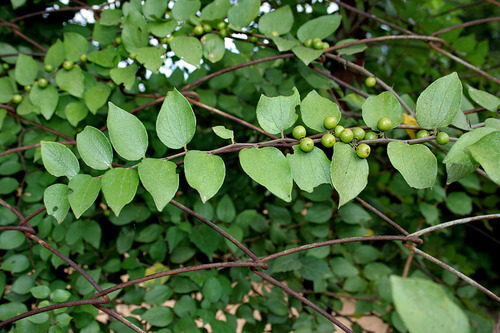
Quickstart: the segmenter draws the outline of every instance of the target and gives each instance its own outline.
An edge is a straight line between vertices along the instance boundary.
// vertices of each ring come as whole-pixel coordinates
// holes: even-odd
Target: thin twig
[[[491,214],[487,215],[484,215],[465,218],[455,220],[440,224],[426,228],[416,232],[409,235],[410,236],[420,237],[421,236],[437,230],[460,224],[463,224],[475,221],[481,220],[500,219],[500,214]]]
[[[372,206],[362,199],[356,196],[355,200],[359,202],[362,206],[371,211],[388,223],[403,234],[403,235],[407,236],[410,234],[406,230],[399,225],[387,216],[374,207]]]
[[[492,17],[488,18],[485,18],[472,21],[466,22],[452,26],[445,28],[439,30],[431,34],[431,36],[434,36],[442,34],[453,30],[471,26],[491,22],[500,21],[500,17]]]

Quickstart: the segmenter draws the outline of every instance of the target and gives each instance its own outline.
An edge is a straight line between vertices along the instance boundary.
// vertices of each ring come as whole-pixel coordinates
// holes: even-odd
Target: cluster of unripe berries
[[[326,49],[330,47],[329,43],[327,42],[322,41],[320,38],[312,38],[314,39],[308,38],[303,43],[305,47],[313,48],[319,50]]]
[[[443,145],[447,144],[450,140],[450,139],[449,135],[445,132],[440,132],[436,134],[436,142],[439,144]],[[429,137],[430,135],[429,131],[425,130],[421,130],[417,132],[416,137],[418,139]]]
[[[208,33],[212,32],[213,29],[211,25],[207,23],[203,23],[203,24],[196,25],[193,30],[194,34],[199,36],[205,34],[203,33]],[[222,22],[217,23],[216,27],[219,31],[219,35],[222,37],[226,37],[229,33],[229,28],[228,30],[227,25],[224,21],[220,21]]]

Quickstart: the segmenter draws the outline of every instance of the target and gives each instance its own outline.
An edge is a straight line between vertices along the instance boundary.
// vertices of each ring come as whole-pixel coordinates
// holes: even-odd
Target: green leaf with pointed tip
[[[287,202],[291,202],[291,193],[293,185],[293,180],[291,168],[285,157],[276,147],[265,147],[263,148],[258,148],[244,149],[240,151],[239,156],[240,163],[244,171],[255,181],[266,188],[277,197]]]
[[[354,45],[343,48],[338,49],[338,54],[340,55],[344,54],[345,55],[350,55],[362,52],[367,48],[366,44],[356,44],[358,45]],[[338,42],[334,45],[337,46],[356,41],[358,40],[356,39],[348,38],[350,39],[345,39]]]
[[[51,83],[47,87],[43,88],[39,87],[39,85],[34,85],[30,91],[29,96],[31,103],[40,107],[40,111],[44,118],[48,120],[51,118],[55,111],[59,100],[59,95],[57,90]]]
[[[267,97],[262,94],[258,103],[256,112],[258,121],[261,127],[266,131],[272,134],[277,134],[282,132],[291,127],[296,121],[298,117],[295,111],[295,107],[300,103],[300,96],[297,89],[294,86],[293,91],[293,95],[287,96]]]
[[[201,39],[201,43],[203,47],[203,54],[206,59],[213,63],[220,61],[223,57],[225,52],[225,47],[224,40],[216,34],[210,34],[212,33],[204,35]]]
[[[500,184],[500,149],[500,131],[496,131],[486,135],[479,140],[473,144],[467,147],[466,150],[470,152],[471,156],[481,165],[487,174],[495,183]]]
[[[256,18],[259,13],[260,6],[261,4],[259,0],[240,0],[228,10],[228,18],[230,23],[238,30],[248,25]]]
[[[215,195],[223,184],[226,172],[225,171],[225,164],[221,157],[200,151],[194,151],[194,150],[187,153],[184,160],[184,166],[186,179],[189,185],[199,192],[202,202],[204,203]]]
[[[286,34],[290,31],[293,25],[294,21],[294,17],[289,5],[286,5],[271,12],[264,14],[259,20],[258,24],[260,32],[267,36],[271,36],[271,32],[276,31],[281,35]]]
[[[43,163],[47,171],[54,176],[58,177],[65,176],[70,179],[74,177],[79,172],[80,168],[79,163],[76,157],[71,150],[64,145],[56,142],[41,141],[41,155]]]
[[[341,113],[337,104],[328,99],[321,96],[313,89],[302,101],[300,105],[301,115],[302,120],[306,126],[315,131],[319,132],[323,132],[326,130],[323,124],[326,117],[331,116],[335,116],[339,123],[341,118]]]
[[[136,193],[137,187],[139,183],[139,178],[136,171],[132,169],[122,168],[116,168],[107,171],[103,176],[101,182],[102,191],[107,203],[113,211],[116,216],[118,216],[125,205],[132,201]]]
[[[166,51],[163,47],[159,46],[160,47],[145,47],[137,49],[136,53],[136,57],[137,61],[143,64],[145,68],[155,73],[159,73],[159,68],[162,66],[165,59],[165,55]]]
[[[14,92],[14,88],[13,83],[9,77],[4,77],[0,78],[0,103],[6,103],[10,102],[13,96]]]
[[[210,21],[220,19],[225,17],[231,5],[229,0],[214,0],[214,1],[210,3],[202,9],[200,18],[204,21]]]
[[[500,105],[500,99],[496,96],[480,90],[475,89],[471,87],[470,86],[468,90],[470,98],[476,102],[476,103],[492,112],[497,112],[498,108]]]
[[[360,159],[350,145],[339,142],[334,144],[334,152],[331,163],[330,172],[333,186],[339,194],[339,208],[357,196],[367,186],[369,170],[367,159]]]
[[[171,20],[167,21],[152,21],[148,23],[148,27],[151,33],[156,36],[159,37],[166,37],[174,32],[178,25],[178,22],[175,20]]]
[[[460,110],[462,95],[462,85],[456,71],[446,76],[442,77],[435,81],[424,90],[418,98],[416,104],[416,118],[418,125],[424,128],[431,129],[445,127],[451,123]]]
[[[306,153],[301,150],[299,145],[293,145],[294,153],[286,156],[288,162],[291,168],[294,180],[300,189],[312,193],[314,188],[324,183],[331,184],[330,169],[330,161],[326,155],[321,149],[314,147],[312,151],[308,153]]]
[[[143,9],[143,13],[146,17],[149,20],[162,19],[164,18],[165,10],[167,9],[168,5],[168,1],[166,0],[146,0],[144,3]]]
[[[47,213],[52,216],[60,223],[64,220],[68,213],[70,205],[68,199],[68,186],[63,184],[53,184],[44,191],[44,203],[46,207]]]
[[[92,168],[98,170],[105,170],[111,167],[111,165],[113,158],[113,153],[111,145],[108,139],[101,131],[94,127],[90,126],[86,126],[84,130],[78,134],[76,138],[78,151],[83,161]]]
[[[198,10],[199,10],[201,6],[201,2],[198,0],[177,0],[174,5],[172,9],[172,14],[174,18],[178,21],[187,21],[191,16],[195,15]]]
[[[130,90],[134,84],[136,80],[136,73],[139,67],[135,63],[123,68],[113,68],[110,72],[110,76],[114,83],[118,85],[123,84],[126,90]]]
[[[0,320],[4,321],[10,318],[23,313],[27,312],[28,310],[27,306],[23,303],[19,302],[11,302],[0,305]],[[28,264],[29,266],[29,262],[28,260]]]
[[[323,39],[329,36],[336,31],[339,26],[341,22],[341,16],[336,14],[330,15],[321,16],[312,20],[310,20],[305,23],[299,28],[297,32],[297,36],[302,43],[307,39],[310,38],[310,39],[317,38]]]
[[[123,45],[128,52],[135,52],[139,48],[148,46],[149,37],[149,33],[147,24],[145,19],[143,15],[137,11],[131,9],[128,13],[123,23],[123,28],[121,37],[123,41]]]
[[[410,187],[420,189],[429,188],[434,185],[437,175],[437,160],[435,156],[428,147],[422,144],[409,145],[403,142],[390,142],[387,149],[388,156],[392,164],[401,174]]]
[[[138,167],[138,171],[140,179],[144,187],[152,196],[158,211],[162,211],[167,204],[171,201],[177,191],[179,184],[179,176],[176,172],[176,164],[172,162],[158,159],[147,158],[142,160]]]
[[[69,123],[74,127],[76,127],[80,121],[85,119],[88,114],[88,110],[84,103],[79,101],[68,103],[64,109],[64,111],[65,115]]]
[[[17,58],[15,69],[15,76],[16,80],[20,85],[24,86],[31,85],[37,77],[38,67],[35,60],[30,56],[25,55],[20,53]]]
[[[285,38],[272,36],[270,37],[280,52],[282,52],[290,50],[297,46],[299,43],[299,41],[292,37],[287,36],[289,37]]]
[[[130,161],[138,160],[145,156],[148,145],[148,137],[147,132],[143,124],[137,117],[109,102],[108,104],[109,108],[107,122],[109,136],[112,144],[116,152],[123,158]]]
[[[44,58],[44,64],[48,64],[53,66],[53,68],[58,68],[64,62],[65,58],[65,51],[63,42],[61,40],[57,39],[56,43],[50,46]]]
[[[362,116],[367,126],[368,126],[374,130],[378,130],[377,124],[380,118],[385,117],[389,118],[392,122],[392,128],[394,128],[401,124],[403,119],[402,110],[399,102],[395,96],[390,92],[384,92],[376,96],[369,96],[362,105]]]
[[[196,130],[196,118],[191,106],[185,97],[175,89],[168,93],[163,103],[156,122],[156,129],[159,139],[168,147],[174,149],[178,149],[183,147],[189,143],[194,135]]]
[[[89,175],[83,174],[79,174],[70,180],[68,186],[71,191],[68,197],[69,203],[74,214],[77,219],[94,203],[98,195],[101,188],[101,179],[92,177]]]
[[[170,45],[176,56],[189,63],[195,66],[199,66],[202,56],[202,46],[200,42],[201,41],[194,37],[175,37],[172,41]]]
[[[323,50],[318,50],[302,46],[303,45],[298,45],[294,47],[293,46],[292,52],[306,65],[308,65],[323,54]]]
[[[64,43],[65,57],[66,59],[74,62],[78,62],[81,54],[86,54],[88,49],[88,42],[85,37],[77,33],[73,32],[65,32],[64,35]]]
[[[63,69],[58,71],[56,75],[56,82],[60,89],[64,90],[70,94],[74,96],[79,98],[83,97],[84,89],[84,75],[80,67],[74,65],[72,69],[68,71]]]
[[[212,129],[216,135],[223,139],[233,139],[234,137],[234,135],[233,130],[230,130],[228,129],[224,126],[213,126]]]
[[[392,293],[396,310],[404,324],[411,333],[440,333],[444,332],[465,333],[470,333],[469,321],[463,310],[453,301],[448,298],[447,294],[441,286],[431,281],[413,278],[403,278],[392,275],[390,278]],[[416,308],[415,304],[420,304]]]
[[[111,87],[105,84],[99,84],[87,90],[84,95],[85,104],[92,114],[96,114],[98,109],[105,105],[111,93]]]

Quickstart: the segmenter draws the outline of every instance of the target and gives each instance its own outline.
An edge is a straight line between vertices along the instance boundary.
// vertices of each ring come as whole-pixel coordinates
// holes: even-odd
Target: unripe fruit
[[[312,47],[312,45],[313,43],[311,38],[309,38],[305,40],[303,44],[304,44],[305,47],[310,47],[308,48]]]
[[[322,49],[328,49],[330,46],[328,42],[323,42],[322,45]]]
[[[203,28],[204,32],[208,33],[212,31],[212,26],[209,24],[205,23],[204,25],[203,23]]]
[[[14,94],[12,98],[12,101],[16,104],[18,104],[22,102],[23,98],[23,96],[19,94]]]
[[[313,38],[312,41],[313,45],[315,43],[322,42],[322,40],[321,39],[316,37],[317,38]]]
[[[321,141],[322,145],[327,148],[333,147],[334,143],[335,145],[336,140],[333,134],[329,133],[327,133],[322,136]]]
[[[363,143],[363,144],[358,145],[356,149],[357,156],[360,158],[366,158],[370,155],[371,149],[369,145]]]
[[[250,36],[249,39],[250,42],[254,43],[258,41],[258,37],[254,36]]]
[[[227,28],[223,28],[225,29],[221,29],[219,32],[219,35],[224,38],[225,37],[229,35],[229,30]]]
[[[336,137],[340,137],[341,132],[344,130],[344,127],[340,125],[339,125],[335,127],[334,134]]]
[[[64,61],[63,65],[62,65],[64,69],[69,71],[70,70],[71,70],[73,66],[73,62],[69,60],[65,60],[67,61]]]
[[[307,153],[313,150],[314,146],[314,143],[312,139],[307,137],[306,138],[302,138],[300,142],[300,146],[301,150]]]
[[[345,143],[349,143],[353,140],[354,136],[352,130],[348,129],[344,129],[340,134],[340,140]]]
[[[352,130],[354,137],[355,138],[359,141],[363,140],[365,136],[366,135],[364,130],[362,128],[356,127],[357,128],[353,128]]]
[[[136,54],[135,52],[131,52],[130,54],[129,52],[129,57],[131,60],[135,60],[137,55]]]
[[[383,118],[380,118],[377,124],[378,129],[381,131],[386,131],[390,130],[392,126],[392,122],[389,118],[385,117],[381,117]]]
[[[338,122],[337,118],[334,116],[326,116],[324,120],[324,127],[329,130],[333,129],[337,126]]]
[[[169,44],[171,43],[174,37],[173,35],[170,35],[166,37],[166,43]]]
[[[270,35],[274,37],[279,37],[279,35],[280,35],[278,31],[274,30],[270,32]]]
[[[306,130],[304,126],[300,125],[299,125],[295,127],[294,128],[292,132],[293,137],[298,140],[306,136]]]
[[[224,21],[220,21],[222,22],[217,23],[217,29],[220,30],[225,29],[227,25],[226,24]]]
[[[426,130],[421,130],[417,132],[416,137],[416,138],[420,139],[422,138],[429,137],[429,132]]]
[[[373,140],[378,139],[378,135],[375,133],[371,131],[367,132],[366,133],[364,139],[365,140]]]
[[[5,63],[4,64],[3,62],[2,67],[4,70],[8,70],[10,68],[9,64]]]
[[[447,144],[450,140],[449,135],[445,132],[439,132],[436,137],[436,141],[438,144],[443,145]]]
[[[25,87],[24,85],[24,89],[27,93],[28,92],[32,89],[32,86],[30,85],[26,85]]]
[[[122,42],[122,38],[119,36],[115,37],[114,40],[115,44],[120,45]]]
[[[318,50],[323,49],[323,42],[321,40],[317,41],[319,40],[314,41],[313,39],[313,48]]]
[[[87,55],[85,54],[81,54],[79,57],[79,58],[82,63],[86,63],[87,61]]]
[[[52,65],[48,64],[47,63],[44,67],[44,71],[49,73],[53,71],[54,69]]]
[[[198,35],[202,35],[204,32],[203,26],[201,25],[196,25],[193,30],[194,34]]]
[[[376,81],[375,77],[371,76],[365,79],[365,85],[370,88],[375,86],[376,85]]]
[[[48,83],[48,81],[44,78],[40,78],[38,81],[38,85],[42,88],[43,88],[47,87]]]

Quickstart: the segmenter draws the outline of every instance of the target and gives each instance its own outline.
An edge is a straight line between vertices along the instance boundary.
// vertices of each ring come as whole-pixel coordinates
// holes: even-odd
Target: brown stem
[[[441,29],[431,34],[431,36],[434,36],[442,34],[453,30],[471,26],[491,22],[500,21],[500,17],[491,17],[489,18],[485,18],[472,21],[466,22],[456,25]]]
[[[406,230],[399,225],[387,216],[374,207],[369,204],[362,199],[356,196],[355,200],[359,202],[361,205],[375,214],[388,223],[403,234],[403,235],[407,236],[410,234]]]
[[[419,40],[429,42],[436,42],[440,43],[445,44],[445,40],[441,39],[436,40],[434,36],[416,35],[393,35],[377,37],[363,39],[337,45],[331,47],[325,50],[325,52],[330,52],[356,45],[372,43],[391,40]]]

